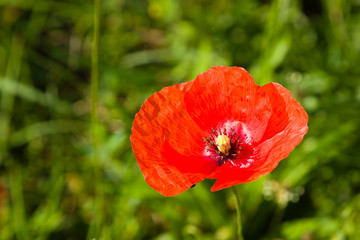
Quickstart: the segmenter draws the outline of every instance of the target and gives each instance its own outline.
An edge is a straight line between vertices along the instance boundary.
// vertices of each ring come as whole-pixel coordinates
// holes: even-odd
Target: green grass
[[[264,1],[191,1],[169,0],[130,1],[96,0],[96,8],[93,1],[23,0],[2,0],[0,4],[0,184],[7,190],[1,199],[0,224],[0,239],[123,239],[180,239],[234,239],[237,233],[235,199],[230,189],[212,193],[210,188],[214,181],[207,180],[177,197],[165,198],[150,188],[144,180],[131,149],[129,137],[134,116],[146,98],[163,87],[193,79],[198,74],[215,65],[241,66],[246,68],[260,86],[272,81],[282,83],[304,107],[309,115],[309,131],[304,140],[274,172],[254,182],[242,185],[241,196],[243,229],[244,239],[360,239],[359,225],[360,153],[360,5],[358,1],[335,0],[331,1],[286,0]]]

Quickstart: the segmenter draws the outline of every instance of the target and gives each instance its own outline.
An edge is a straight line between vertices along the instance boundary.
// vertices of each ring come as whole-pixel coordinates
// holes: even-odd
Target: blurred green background
[[[246,1],[162,0],[102,0],[101,8],[99,54],[98,125],[91,123],[91,56],[94,14],[92,1],[30,0],[0,0],[0,186],[0,239],[104,239],[154,239],[158,240],[203,239],[227,240],[236,238],[236,214],[234,198],[230,189],[212,193],[209,189],[215,180],[206,180],[177,197],[165,198],[148,186],[139,170],[130,145],[129,137],[134,116],[146,98],[163,87],[194,79],[196,75],[214,65],[241,66],[246,68],[260,86],[271,81],[282,83],[303,106],[309,115],[309,131],[304,140],[274,172],[251,183],[242,185],[243,230],[246,239],[360,239],[360,0],[250,0]],[[94,158],[93,133],[96,137],[97,153]]]

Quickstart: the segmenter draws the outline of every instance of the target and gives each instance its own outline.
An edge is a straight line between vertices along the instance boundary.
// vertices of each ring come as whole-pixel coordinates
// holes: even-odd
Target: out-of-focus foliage
[[[101,12],[99,105],[98,109],[100,126],[95,136],[99,144],[99,162],[93,162],[90,117],[90,83],[93,18],[93,5],[92,1],[32,0],[1,0],[0,5],[0,178],[1,190],[0,239],[143,239],[234,239],[236,235],[236,214],[232,191],[209,192],[213,180],[205,181],[177,197],[164,198],[146,184],[134,158],[129,141],[132,119],[146,98],[163,87],[190,80],[213,65],[243,66],[252,74],[256,82],[262,85],[272,81],[282,83],[304,107],[309,115],[309,131],[304,140],[273,173],[254,182],[242,186],[243,230],[246,239],[360,239],[360,2],[355,0],[312,1],[308,0],[241,1],[151,0],[103,0]]]

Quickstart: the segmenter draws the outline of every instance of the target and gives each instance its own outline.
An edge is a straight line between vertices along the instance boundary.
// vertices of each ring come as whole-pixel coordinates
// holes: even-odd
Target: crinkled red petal
[[[185,94],[184,99],[187,111],[197,124],[204,130],[208,130],[216,127],[218,123],[233,119],[244,122],[249,121],[251,115],[249,115],[249,110],[256,107],[256,98],[255,93],[259,87],[248,72],[242,68],[238,67],[233,67],[217,66],[211,68],[207,71],[198,75],[191,86]]]
[[[229,187],[238,184],[253,181],[262,176],[269,173],[278,165],[279,161],[287,157],[290,153],[302,140],[308,129],[307,125],[308,117],[306,113],[299,103],[291,97],[291,93],[279,84],[271,83],[261,87],[260,91],[267,94],[272,110],[267,126],[261,140],[253,144],[254,152],[252,157],[253,163],[246,168],[240,168],[227,164],[222,165],[216,169],[210,177],[218,179],[211,190],[214,191]]]
[[[208,158],[203,156],[204,144],[202,138],[207,135],[204,131],[200,129],[186,111],[184,111],[183,92],[191,86],[192,82],[165,88],[148,98],[135,118],[133,125],[131,139],[132,147],[141,170],[148,184],[156,190],[165,196],[171,196],[176,195],[188,189],[194,184],[202,180],[216,168],[216,162],[212,161]]]

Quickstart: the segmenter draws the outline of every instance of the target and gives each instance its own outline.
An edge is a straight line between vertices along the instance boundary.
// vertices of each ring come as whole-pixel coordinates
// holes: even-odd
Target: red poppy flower
[[[132,129],[131,140],[133,151],[146,181],[149,185],[164,196],[172,196],[182,193],[195,184],[207,178],[213,178],[217,179],[211,190],[215,191],[242,183],[250,182],[270,172],[278,165],[279,161],[287,157],[294,147],[300,143],[307,131],[308,116],[299,103],[291,97],[290,92],[279,84],[275,83],[270,83],[261,87],[256,84],[250,74],[242,68],[234,67],[216,66],[199,75],[192,81],[165,88],[149,97],[142,106],[140,111],[136,114]]]

